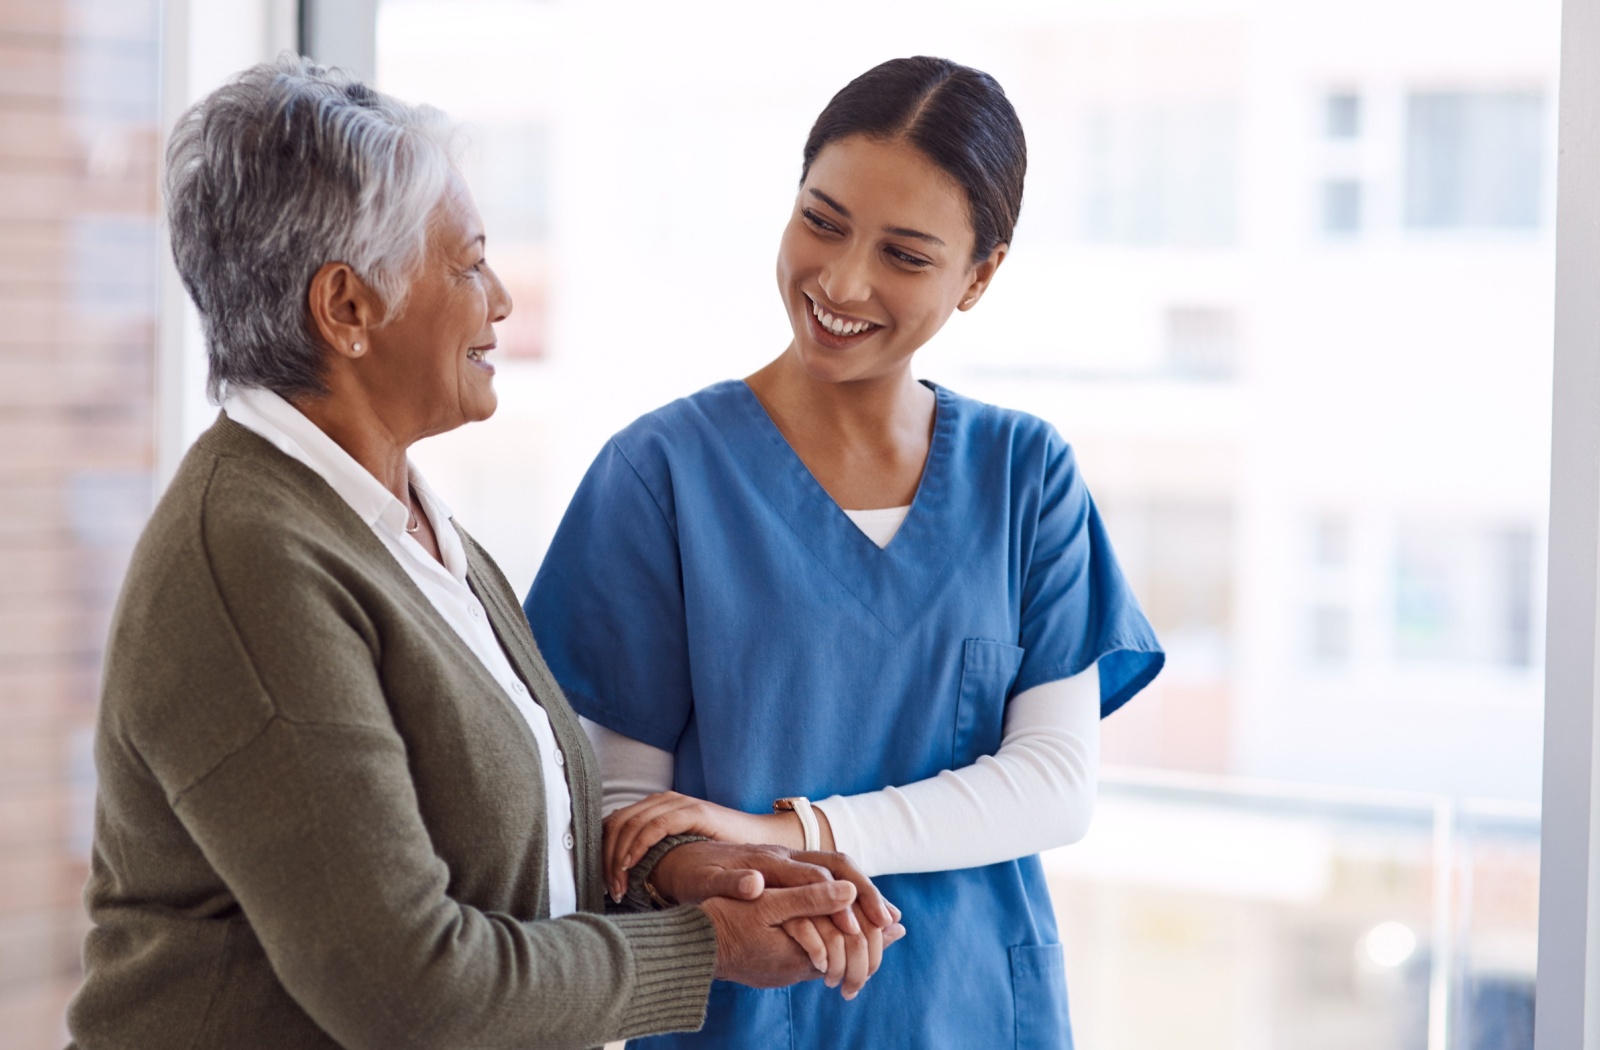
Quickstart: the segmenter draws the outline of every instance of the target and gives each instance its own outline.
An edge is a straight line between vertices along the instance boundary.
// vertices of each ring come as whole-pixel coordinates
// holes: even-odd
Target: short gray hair
[[[187,110],[176,123],[166,153],[165,198],[175,266],[200,313],[207,347],[210,399],[220,401],[229,386],[266,388],[283,396],[324,394],[324,348],[314,333],[307,302],[311,278],[326,262],[345,262],[380,296],[387,319],[402,311],[411,278],[425,251],[429,217],[445,193],[457,149],[458,128],[435,108],[408,104],[376,91],[347,73],[287,53],[274,62],[250,67]]]

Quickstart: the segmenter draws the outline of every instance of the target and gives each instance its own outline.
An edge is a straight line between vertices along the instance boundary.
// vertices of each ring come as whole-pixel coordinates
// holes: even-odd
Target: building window
[[[1349,234],[1358,232],[1361,226],[1362,196],[1362,186],[1359,181],[1348,179],[1332,179],[1323,183],[1322,206],[1322,225],[1324,232],[1331,234]]]
[[[1079,235],[1088,242],[1147,246],[1218,247],[1232,245],[1236,238],[1236,197],[1238,138],[1237,109],[1229,102],[1100,109],[1090,114],[1082,125]]]
[[[1352,540],[1350,519],[1344,514],[1329,512],[1316,515],[1312,529],[1312,561],[1317,567],[1334,569],[1346,567],[1349,563]]]
[[[1538,226],[1540,215],[1543,101],[1539,92],[1431,92],[1410,94],[1406,105],[1404,214],[1406,225],[1415,229],[1530,228]]]
[[[1235,374],[1238,338],[1236,314],[1232,310],[1212,307],[1173,307],[1166,311],[1165,324],[1166,366],[1171,375],[1186,379],[1229,379]]]
[[[1332,93],[1326,97],[1324,115],[1324,128],[1326,136],[1331,139],[1355,139],[1361,135],[1361,98],[1353,93]]]
[[[1400,659],[1465,663],[1492,663],[1508,667],[1532,667],[1535,663],[1535,543],[1533,530],[1523,527],[1477,529],[1409,524],[1402,527],[1398,536],[1395,585],[1395,652]]]

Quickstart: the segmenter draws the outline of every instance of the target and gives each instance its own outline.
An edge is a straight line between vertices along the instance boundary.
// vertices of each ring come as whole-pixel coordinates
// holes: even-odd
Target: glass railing
[[[1540,831],[1537,808],[1418,795],[1342,790],[1221,777],[1116,769],[1106,773],[1093,829],[1085,841],[1044,855],[1066,952],[1074,1025],[1079,1046],[1326,1050],[1518,1050],[1532,1047]]]

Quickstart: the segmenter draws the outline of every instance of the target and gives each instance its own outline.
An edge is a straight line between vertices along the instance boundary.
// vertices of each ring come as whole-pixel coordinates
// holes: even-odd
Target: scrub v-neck
[[[945,576],[945,568],[955,548],[950,474],[959,403],[943,387],[923,381],[936,395],[935,420],[928,455],[909,512],[891,544],[881,549],[855,525],[811,472],[747,384],[737,380],[728,383],[749,434],[728,436],[731,452],[747,472],[751,482],[771,504],[805,548],[891,633],[902,634],[922,615]]]

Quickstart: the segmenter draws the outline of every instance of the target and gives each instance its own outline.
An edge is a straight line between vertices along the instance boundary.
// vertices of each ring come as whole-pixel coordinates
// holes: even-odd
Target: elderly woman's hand
[[[721,895],[753,899],[767,892],[833,881],[849,882],[856,888],[850,906],[829,914],[795,915],[784,920],[780,927],[802,950],[829,987],[839,987],[847,1000],[853,998],[880,966],[883,949],[905,935],[900,913],[846,857],[838,853],[793,851],[779,846],[695,842],[674,848],[663,856],[652,874],[652,882],[669,900],[694,904]]]

